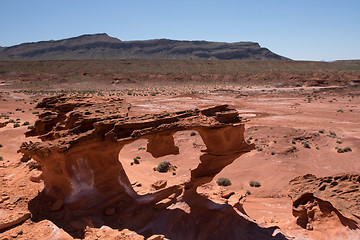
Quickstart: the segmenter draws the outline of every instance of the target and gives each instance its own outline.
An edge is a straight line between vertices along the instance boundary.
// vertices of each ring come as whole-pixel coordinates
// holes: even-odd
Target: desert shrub
[[[353,150],[349,147],[345,147],[343,150],[345,151],[343,152],[349,152]]]
[[[292,141],[292,144],[296,144],[296,143],[295,139],[292,139],[291,143]]]
[[[304,141],[306,140],[302,141],[303,146],[306,148],[310,148],[310,144],[306,141]]]
[[[1,155],[0,157],[0,161],[3,161],[3,157]]]
[[[223,177],[219,178],[216,182],[219,186],[230,186],[231,184],[231,182],[228,178],[224,178]]]
[[[337,139],[336,143],[341,144],[342,144],[342,141],[338,140]]]
[[[250,144],[252,142],[248,139],[247,138],[246,143]]]
[[[271,152],[271,155],[275,155],[275,152]]]
[[[138,156],[134,158],[133,159],[134,164],[140,164],[139,159],[141,158]]]
[[[319,130],[318,132],[323,134],[325,131],[323,130]]]
[[[257,151],[263,151],[263,148],[259,147],[258,146]]]
[[[23,126],[24,126],[31,124],[27,121],[26,120],[23,124]]]
[[[32,130],[30,129],[34,129],[34,126],[28,126],[27,129]]]
[[[257,181],[251,180],[250,182],[249,180],[249,185],[252,187],[259,187],[262,185]]]
[[[16,123],[12,126],[15,128],[20,127],[20,124],[18,123]]]
[[[336,111],[339,112],[343,113],[343,111],[344,110],[340,109]]]
[[[251,195],[251,191],[248,189],[247,188],[246,193],[247,195]]]
[[[338,147],[339,148],[336,148],[338,153],[344,153],[344,150]]]
[[[164,173],[168,171],[169,170],[171,165],[170,162],[166,161],[162,161],[164,162],[160,162],[156,168],[156,171]]]
[[[143,147],[139,147],[138,150],[145,150],[145,148]]]
[[[0,144],[0,148],[4,147],[2,146],[4,145]]]
[[[328,132],[331,134],[327,135],[332,138],[336,138],[337,136],[335,132],[331,131]]]
[[[196,134],[195,130],[194,132],[193,130],[190,134],[190,136],[195,136]]]
[[[16,108],[15,111],[23,111],[19,108]]]

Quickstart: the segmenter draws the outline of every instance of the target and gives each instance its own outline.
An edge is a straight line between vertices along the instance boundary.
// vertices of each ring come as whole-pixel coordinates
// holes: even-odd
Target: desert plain
[[[90,60],[86,61],[50,61],[0,62],[0,198],[0,239],[177,239],[228,239],[360,239],[360,211],[359,207],[360,167],[359,157],[360,141],[360,61],[315,62],[280,61],[132,60]],[[126,117],[131,120],[145,115],[151,119],[157,119],[159,114],[182,112],[195,109],[206,109],[220,105],[228,105],[229,109],[236,111],[244,130],[243,142],[253,147],[234,159],[206,183],[200,184],[196,189],[197,198],[212,204],[199,210],[183,201],[181,192],[159,200],[150,212],[142,213],[142,208],[129,214],[128,221],[134,221],[145,216],[153,221],[142,225],[127,223],[124,219],[111,226],[106,225],[131,206],[121,207],[110,201],[106,208],[87,215],[86,211],[81,212],[73,203],[69,209],[67,203],[46,198],[46,187],[42,175],[45,170],[46,155],[42,156],[42,163],[27,156],[21,149],[22,144],[40,142],[41,133],[26,137],[25,133],[37,128],[36,122],[43,113],[54,111],[43,100],[62,98],[70,103],[74,97],[97,105],[98,109],[88,115],[95,114],[110,106],[114,108],[112,114],[123,111],[116,106],[116,100],[126,101]],[[147,150],[149,139],[130,140],[121,150],[117,157],[134,192],[139,196],[146,196],[183,185],[191,179],[191,171],[200,166],[200,158],[206,147],[199,131],[181,129],[173,134],[178,153],[155,157]],[[169,162],[172,168],[165,172],[156,171],[159,162]],[[228,178],[232,183],[228,186],[218,186],[218,178]],[[63,138],[58,129],[58,137],[43,138],[44,142]],[[235,225],[225,221],[230,210],[229,219],[237,219]],[[169,209],[178,209],[181,213],[167,212],[155,213]],[[244,235],[230,228],[242,228]],[[64,114],[68,120],[72,117],[69,110]],[[161,222],[162,213],[165,220],[174,222]],[[72,135],[86,133],[73,131]],[[210,230],[205,234],[202,228]]]

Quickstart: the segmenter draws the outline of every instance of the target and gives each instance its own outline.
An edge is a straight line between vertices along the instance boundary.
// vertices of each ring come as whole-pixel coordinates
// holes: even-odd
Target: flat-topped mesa
[[[68,204],[73,203],[84,208],[84,198],[87,208],[104,204],[115,196],[129,203],[143,199],[155,203],[161,198],[167,197],[180,189],[193,192],[199,186],[210,181],[225,167],[231,163],[242,154],[253,149],[255,145],[248,145],[244,140],[244,125],[236,110],[230,108],[226,104],[204,109],[196,109],[172,113],[166,112],[136,116],[129,116],[131,106],[124,99],[99,97],[73,97],[57,96],[45,99],[36,106],[45,110],[39,117],[31,131],[27,132],[25,136],[38,136],[43,142],[22,143],[21,152],[32,157],[42,166],[46,194]],[[154,193],[153,197],[137,195],[134,191],[119,159],[119,153],[125,145],[139,139],[148,139],[147,149],[155,158],[171,154],[179,154],[179,149],[175,145],[173,136],[177,131],[194,130],[199,133],[207,148],[200,158],[201,162],[196,169],[191,171],[191,178],[189,182]]]

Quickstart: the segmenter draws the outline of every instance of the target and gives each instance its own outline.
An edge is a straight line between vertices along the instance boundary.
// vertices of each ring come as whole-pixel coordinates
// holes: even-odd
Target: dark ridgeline
[[[90,34],[77,37],[54,41],[44,41],[32,43],[25,43],[9,47],[0,47],[0,60],[73,60],[96,59],[184,59],[182,60],[195,59],[230,60],[289,60],[289,59],[276,54],[254,42],[239,42],[233,43],[198,41],[181,41],[165,39],[159,39],[140,41],[122,41],[116,38],[111,37],[106,34]]]

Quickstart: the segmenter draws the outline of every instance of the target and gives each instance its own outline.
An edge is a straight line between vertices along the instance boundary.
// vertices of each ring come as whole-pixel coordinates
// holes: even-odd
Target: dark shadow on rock
[[[255,239],[259,240],[266,239],[279,240],[288,239],[280,233],[272,236],[277,227],[263,228],[255,223],[238,214],[230,205],[224,204],[217,204],[193,191],[186,191],[175,203],[164,209],[159,208],[159,204],[150,206],[137,201],[125,203],[120,200],[112,205],[116,208],[116,213],[110,216],[106,216],[103,209],[92,208],[91,210],[75,209],[69,209],[67,206],[59,211],[53,212],[49,210],[53,200],[41,193],[35,198],[29,202],[29,208],[33,216],[32,220],[36,222],[46,219],[51,221],[74,237],[81,238],[84,236],[84,230],[86,226],[96,227],[98,228],[104,225],[120,230],[127,228],[140,234],[149,237],[155,234],[164,234],[167,238],[176,240],[189,239],[241,239]]]

